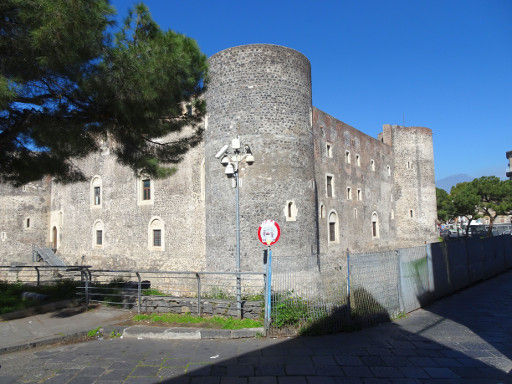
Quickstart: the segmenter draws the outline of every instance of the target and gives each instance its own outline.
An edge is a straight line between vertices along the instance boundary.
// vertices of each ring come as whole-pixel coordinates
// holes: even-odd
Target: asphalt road
[[[508,374],[512,367],[512,271],[442,300],[425,309],[414,312],[404,319],[357,332],[318,337],[302,337],[285,339],[209,340],[185,341],[158,341],[110,339],[22,352],[0,356],[0,383],[71,383],[75,384],[158,383],[350,383],[512,383],[512,376]]]

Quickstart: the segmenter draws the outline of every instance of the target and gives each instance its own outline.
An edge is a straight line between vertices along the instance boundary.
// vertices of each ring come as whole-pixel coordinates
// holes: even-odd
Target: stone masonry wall
[[[22,187],[16,188],[6,184],[0,184],[0,265],[21,264],[32,264],[32,245],[46,245],[46,233],[48,226],[48,215],[50,203],[50,180],[45,178],[42,181],[30,183]]]
[[[205,134],[206,187],[206,251],[207,265],[210,270],[235,270],[235,191],[230,180],[225,177],[223,167],[213,156],[226,144],[230,144],[232,139],[239,135],[242,144],[250,144],[255,158],[254,165],[243,167],[240,172],[241,258],[242,271],[258,271],[263,269],[262,254],[264,247],[257,239],[257,229],[264,219],[275,219],[281,227],[281,239],[274,247],[274,254],[290,258],[289,270],[302,270],[316,254],[317,238],[314,181],[313,141],[311,125],[311,77],[309,60],[302,54],[292,49],[274,45],[257,44],[230,48],[213,55],[209,60],[209,72],[210,80],[206,99],[208,107],[208,122]],[[286,220],[287,202],[292,202],[296,208],[295,220]]]
[[[340,258],[345,256],[347,248],[352,252],[356,252],[386,249],[394,245],[396,236],[392,188],[393,182],[393,148],[367,135],[319,110],[314,107],[313,114],[314,148],[318,203],[317,219],[319,223],[319,246],[322,264],[339,264]],[[336,212],[338,219],[339,240],[335,242],[328,242],[328,221],[330,212]],[[326,188],[326,175],[332,175],[334,182],[334,197],[327,197]],[[378,237],[372,237],[372,213],[378,214]],[[348,196],[347,187],[351,188],[351,200]],[[327,145],[331,146],[331,154],[327,154]],[[347,160],[346,151],[349,151],[350,164]],[[358,188],[361,192],[358,200]]]
[[[174,175],[166,179],[152,181],[152,204],[139,205],[137,194],[141,193],[136,184],[142,181],[136,177],[131,169],[119,164],[106,147],[102,153],[92,155],[79,163],[80,167],[91,180],[96,175],[101,176],[102,202],[100,207],[91,206],[91,181],[69,185],[54,184],[52,191],[52,210],[50,227],[57,226],[59,233],[59,241],[57,255],[70,264],[86,264],[97,268],[163,270],[202,270],[204,266],[204,202],[202,178],[202,169],[203,150],[200,146],[189,151],[182,162],[177,165],[178,170]],[[163,238],[164,250],[151,250],[148,243],[150,233],[148,227],[153,218],[159,218],[164,224]],[[99,247],[94,245],[94,225],[98,220],[102,220],[104,235],[103,245]]]

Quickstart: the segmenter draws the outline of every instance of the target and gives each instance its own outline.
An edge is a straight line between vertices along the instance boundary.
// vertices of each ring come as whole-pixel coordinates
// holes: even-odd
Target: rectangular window
[[[360,166],[361,165],[360,160],[360,155],[357,154],[356,157],[356,162],[357,166]]]
[[[96,245],[102,245],[102,230],[96,230]]]
[[[332,158],[332,145],[328,143],[326,145],[326,155],[328,158]]]
[[[361,201],[362,199],[362,193],[361,189],[358,189],[357,192],[357,200]]]
[[[30,218],[27,218],[26,221],[26,228],[30,228]]]
[[[351,190],[351,188],[349,187],[347,187],[347,199],[350,200],[352,199]]]
[[[377,224],[374,220],[372,223],[372,235],[373,237],[377,237]]]
[[[333,177],[331,176],[327,176],[327,186],[326,184],[327,192],[327,197],[333,197]]]
[[[161,247],[162,242],[161,241],[161,230],[159,229],[154,229],[153,232],[153,246],[157,247]]]
[[[335,224],[336,223],[333,222],[329,223],[329,241],[333,242],[336,241],[335,236]]]
[[[346,151],[345,154],[345,162],[349,164],[351,163],[350,155],[350,151]]]
[[[101,204],[101,200],[100,196],[101,190],[99,186],[95,187],[94,188],[94,205],[99,205]]]
[[[151,198],[151,184],[150,179],[144,179],[143,181],[142,179],[143,187],[143,200],[150,200]]]

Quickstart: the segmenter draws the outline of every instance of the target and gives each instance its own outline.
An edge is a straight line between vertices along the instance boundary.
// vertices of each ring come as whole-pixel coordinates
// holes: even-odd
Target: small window
[[[151,200],[151,183],[150,179],[143,179],[142,181],[143,191],[143,195],[142,193],[143,200]]]
[[[345,162],[349,164],[351,163],[351,158],[350,151],[347,150],[345,153]]]
[[[351,187],[347,187],[347,199],[350,200],[352,199]]]
[[[164,222],[160,219],[158,217],[154,217],[150,222],[148,229],[148,249],[151,251],[165,251],[165,229]]]
[[[322,203],[320,206],[320,218],[325,218],[325,207]]]
[[[358,217],[358,213],[357,208],[354,208],[354,218],[357,219]]]
[[[326,143],[326,157],[330,158],[334,157],[332,155],[332,145],[330,143]]]
[[[103,231],[101,230],[96,230],[96,245],[102,246],[101,245],[103,244]]]
[[[333,185],[333,176],[327,175],[326,178],[326,191],[327,197],[333,197],[334,195],[333,190],[334,192]]]
[[[409,211],[409,213],[411,218],[415,217],[414,216],[414,213],[412,209]]]
[[[286,204],[284,212],[285,213],[286,221],[296,221],[297,212],[297,208],[294,201],[292,199],[291,201],[287,201]]]
[[[379,231],[378,216],[376,212],[375,211],[372,215],[371,226],[372,224],[372,238],[378,238],[379,236]]]
[[[329,214],[328,227],[328,238],[329,242],[337,242],[338,238],[337,228],[338,224],[337,215],[334,211]]]
[[[0,240],[2,241],[6,241],[7,237],[7,236],[6,232],[1,232],[0,235]]]
[[[394,210],[391,210],[391,218],[393,221],[394,217]]]
[[[356,165],[360,167],[361,164],[360,159],[360,155],[358,154],[356,154]]]
[[[93,228],[93,238],[92,242],[93,248],[101,248],[103,247],[104,239],[104,225],[102,221],[97,219],[94,223]]]
[[[362,193],[361,189],[357,189],[357,200],[360,201],[362,200]]]
[[[410,169],[411,168],[411,164],[410,161],[407,161],[407,169]]]
[[[153,246],[156,247],[161,247],[162,243],[161,238],[161,229],[154,229],[153,232]]]
[[[30,218],[27,218],[26,221],[26,228],[30,228],[31,222],[30,223]]]
[[[371,170],[374,171],[375,171],[375,162],[372,158],[370,161]]]
[[[387,172],[388,176],[391,176],[391,169],[389,165],[387,165]]]
[[[94,188],[94,205],[101,205],[101,187],[97,186],[95,187]]]

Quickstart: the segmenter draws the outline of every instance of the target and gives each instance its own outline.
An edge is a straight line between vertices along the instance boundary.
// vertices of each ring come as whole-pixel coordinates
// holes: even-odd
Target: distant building
[[[509,161],[508,169],[506,175],[508,177],[512,180],[512,151],[508,151],[507,153],[506,151],[506,156]]]

